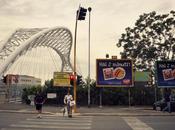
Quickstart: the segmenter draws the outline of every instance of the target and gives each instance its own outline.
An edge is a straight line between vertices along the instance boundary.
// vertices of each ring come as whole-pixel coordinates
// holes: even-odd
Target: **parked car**
[[[158,110],[162,111],[167,105],[164,98],[160,100],[155,102],[153,105],[153,110]],[[172,95],[171,98],[171,111],[175,111],[175,95]]]

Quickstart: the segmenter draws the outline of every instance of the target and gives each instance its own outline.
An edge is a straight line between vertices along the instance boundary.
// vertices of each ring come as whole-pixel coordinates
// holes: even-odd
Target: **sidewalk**
[[[165,112],[164,114],[162,111],[158,111],[152,110],[152,107],[139,106],[139,107],[115,106],[105,106],[101,107],[95,106],[94,107],[87,108],[89,107],[79,107],[78,106],[76,114],[75,112],[74,115],[89,116],[175,116],[175,112],[169,113]],[[35,106],[33,106],[22,104],[8,103],[4,103],[6,104],[0,104],[0,112],[5,112],[31,114],[36,114]],[[62,107],[44,105],[43,108],[43,114],[62,115],[61,111]]]

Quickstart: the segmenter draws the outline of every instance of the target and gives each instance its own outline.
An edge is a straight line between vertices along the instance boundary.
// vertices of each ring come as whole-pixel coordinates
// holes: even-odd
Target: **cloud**
[[[163,1],[157,6],[156,10],[160,12],[165,12],[165,10],[168,14],[171,10],[175,10],[174,9],[173,5],[175,5],[175,2],[172,0],[168,0],[170,1]]]
[[[6,36],[17,28],[28,28],[37,27],[44,28],[42,27],[64,26],[70,29],[74,37],[75,19],[75,15],[80,3],[84,8],[92,7],[91,18],[91,55],[92,75],[95,75],[95,59],[100,57],[104,58],[106,53],[109,53],[109,55],[119,55],[120,51],[116,46],[117,41],[121,35],[124,31],[127,26],[132,27],[141,14],[146,13],[153,11],[157,11],[163,13],[168,13],[170,10],[175,9],[175,1],[173,0],[118,0],[0,0],[0,22],[1,20],[0,29],[0,36],[1,40],[3,36]],[[86,78],[87,69],[88,35],[88,17],[86,17],[86,21],[78,21],[78,29],[77,42],[78,48],[77,50],[79,62],[83,72]]]

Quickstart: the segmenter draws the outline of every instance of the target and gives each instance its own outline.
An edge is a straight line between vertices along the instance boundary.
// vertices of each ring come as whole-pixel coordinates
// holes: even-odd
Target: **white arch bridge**
[[[22,56],[24,56],[27,52],[33,48],[42,47],[46,47],[50,48],[56,52],[60,57],[61,61],[61,66],[60,71],[65,72],[71,72],[72,70],[72,66],[70,60],[70,55],[72,44],[72,35],[69,29],[62,27],[55,27],[53,28],[32,28],[28,29],[24,28],[16,30],[10,37],[7,41],[4,42],[0,48],[0,74],[1,76],[8,71],[11,66]]]

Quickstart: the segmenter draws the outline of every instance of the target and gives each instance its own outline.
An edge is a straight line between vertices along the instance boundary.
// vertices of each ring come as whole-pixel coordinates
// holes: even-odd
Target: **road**
[[[0,130],[174,130],[175,126],[175,116],[144,116],[130,117],[110,116],[75,116],[72,118],[65,117],[54,115],[43,115],[42,119],[38,119],[37,120],[36,115],[32,114],[9,113],[0,113]]]

